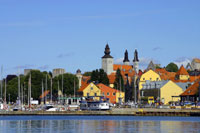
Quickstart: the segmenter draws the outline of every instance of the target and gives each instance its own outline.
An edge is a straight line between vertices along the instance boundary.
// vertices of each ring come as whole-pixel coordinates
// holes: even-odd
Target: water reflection
[[[200,122],[198,121],[174,121],[156,120],[156,116],[153,121],[142,120],[142,116],[140,120],[85,120],[71,119],[63,120],[65,119],[58,120],[60,119],[54,120],[0,120],[0,131],[1,133],[8,132],[14,132],[18,133],[25,132],[30,133],[34,132],[41,133],[53,133],[58,132],[62,133],[67,132],[88,132],[86,133],[93,132],[107,132],[111,133],[120,132],[147,132],[151,133],[160,132],[174,132],[178,133],[187,132],[200,132]]]

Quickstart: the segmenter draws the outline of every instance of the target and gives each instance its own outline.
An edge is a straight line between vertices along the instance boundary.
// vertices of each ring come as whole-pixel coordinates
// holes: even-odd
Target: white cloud
[[[156,51],[158,51],[162,49],[161,47],[155,47],[151,50]]]
[[[119,58],[115,60],[114,63],[117,64],[123,64],[123,62],[124,58]]]
[[[63,58],[68,57],[74,55],[74,53],[70,52],[72,53],[67,53],[58,55],[57,58]]]
[[[49,65],[46,65],[38,67],[39,70],[45,70],[49,69]]]
[[[186,57],[185,57],[180,57],[178,58],[173,62],[178,65],[179,68],[182,64],[185,68],[189,62],[190,64],[192,60],[192,58]]]

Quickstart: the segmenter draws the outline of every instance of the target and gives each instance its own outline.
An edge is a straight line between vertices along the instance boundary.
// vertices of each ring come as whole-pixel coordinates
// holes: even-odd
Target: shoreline
[[[0,116],[30,116],[28,115],[37,116],[37,115],[40,116],[176,116],[191,117],[193,116],[200,117],[200,110],[194,109],[195,110],[187,109],[155,109],[145,108],[141,109],[135,108],[113,108],[113,109],[106,111],[55,111],[51,112],[45,111],[10,111],[0,112]]]

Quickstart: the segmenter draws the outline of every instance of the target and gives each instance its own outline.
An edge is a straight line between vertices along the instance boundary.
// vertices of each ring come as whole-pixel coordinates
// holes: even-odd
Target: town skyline
[[[1,49],[0,56],[0,64],[4,68],[3,73],[3,77],[9,74],[17,74],[19,67],[21,72],[25,69],[39,69],[43,71],[51,71],[55,68],[63,68],[68,72],[75,73],[77,69],[81,69],[82,72],[91,71],[95,69],[101,68],[101,58],[104,54],[105,45],[108,43],[111,50],[111,54],[114,58],[114,64],[123,64],[124,53],[126,49],[128,50],[130,63],[132,63],[135,48],[138,50],[140,62],[139,69],[145,69],[151,60],[159,64],[163,67],[172,62],[176,63],[180,67],[181,64],[185,65],[195,57],[199,58],[199,45],[200,40],[198,36],[200,32],[200,28],[199,24],[200,20],[198,2],[177,1],[159,2],[136,2],[128,1],[127,3],[110,1],[96,2],[87,1],[78,3],[61,1],[60,3],[56,2],[52,2],[18,1],[9,2],[1,0],[0,5],[2,14],[0,26],[0,36],[1,34],[0,45]]]

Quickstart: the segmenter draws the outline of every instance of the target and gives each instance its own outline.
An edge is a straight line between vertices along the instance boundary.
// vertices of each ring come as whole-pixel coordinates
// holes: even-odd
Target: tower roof
[[[177,75],[189,75],[187,71],[184,67],[183,65],[182,65],[176,74]]]
[[[153,62],[152,60],[151,60],[147,68],[149,70],[150,69],[155,70],[156,68],[156,67]]]
[[[82,72],[81,71],[79,68],[76,72],[77,74]]]
[[[105,48],[104,54],[105,52],[105,55],[101,58],[113,58],[110,54],[110,49],[108,43]]]
[[[136,48],[134,54],[134,58],[133,62],[139,62],[137,49]]]
[[[126,50],[124,54],[124,58],[123,62],[129,62],[128,55],[128,51]]]

